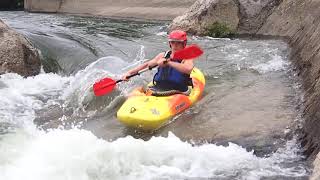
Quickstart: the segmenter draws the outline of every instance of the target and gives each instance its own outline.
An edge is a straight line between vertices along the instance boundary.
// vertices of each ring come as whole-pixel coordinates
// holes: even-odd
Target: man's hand
[[[128,81],[129,80],[128,77],[129,76],[135,73],[132,73],[134,72],[129,71],[123,75],[121,79],[125,81]]]
[[[161,67],[167,66],[167,61],[168,63],[169,59],[161,58],[157,61],[158,66]]]

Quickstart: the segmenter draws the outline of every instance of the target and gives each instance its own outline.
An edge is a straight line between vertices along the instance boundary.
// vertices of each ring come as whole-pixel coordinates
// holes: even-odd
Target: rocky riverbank
[[[14,72],[19,74],[23,76],[29,76],[36,75],[40,72],[40,68],[41,64],[38,52],[31,44],[27,39],[10,28],[0,20],[0,40],[1,38],[0,45],[0,74],[10,72]]]

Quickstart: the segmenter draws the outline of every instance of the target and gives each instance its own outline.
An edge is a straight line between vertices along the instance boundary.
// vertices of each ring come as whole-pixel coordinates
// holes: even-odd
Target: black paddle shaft
[[[149,70],[151,70],[159,65],[155,65],[150,67],[149,67],[142,70],[138,72],[128,76],[125,78],[129,79],[133,77],[141,74]],[[118,81],[117,79],[116,84],[120,82],[125,81],[121,79],[119,80]]]

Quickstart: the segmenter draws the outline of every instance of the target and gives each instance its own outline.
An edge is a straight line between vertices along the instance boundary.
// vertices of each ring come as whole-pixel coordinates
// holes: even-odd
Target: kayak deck
[[[191,76],[193,83],[193,87],[189,96],[181,94],[176,94],[168,96],[153,96],[145,94],[142,90],[142,88],[138,88],[133,91],[125,102],[117,112],[117,116],[118,120],[127,126],[144,130],[153,130],[158,128],[167,123],[171,118],[187,109],[193,104],[200,99],[204,88],[205,82],[204,76],[200,70],[194,67],[190,76]]]

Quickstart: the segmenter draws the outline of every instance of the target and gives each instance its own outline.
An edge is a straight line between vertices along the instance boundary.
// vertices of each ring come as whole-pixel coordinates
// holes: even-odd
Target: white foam
[[[209,36],[205,36],[206,39],[213,40],[232,40],[229,38],[216,38]]]
[[[8,162],[2,162],[0,168],[0,179],[15,180],[25,179],[26,180],[40,180],[73,179],[78,180],[101,179],[173,179],[199,178],[236,177],[244,179],[258,179],[263,176],[281,175],[298,176],[303,176],[307,173],[302,169],[291,169],[281,168],[278,163],[283,160],[289,160],[291,157],[283,153],[279,153],[282,157],[276,153],[269,158],[260,158],[255,156],[252,152],[248,152],[243,148],[235,144],[230,143],[228,147],[207,144],[199,146],[194,146],[186,142],[183,142],[171,133],[168,138],[160,137],[154,137],[148,141],[139,140],[131,137],[120,138],[112,142],[105,141],[94,136],[91,132],[77,129],[71,130],[54,130],[48,133],[42,134],[32,137],[20,139],[23,142],[16,142],[20,145],[19,150],[11,155],[12,159]],[[3,152],[4,149],[0,148],[0,154],[4,155],[13,149]],[[292,153],[295,159],[296,154]]]
[[[34,111],[41,108],[48,100],[49,97],[51,101],[52,100],[57,99],[61,94],[61,90],[67,86],[69,79],[68,77],[62,77],[58,75],[54,74],[42,74],[32,77],[24,78],[16,74],[9,73],[2,75],[0,81],[6,86],[0,89],[1,98],[0,105],[0,122],[4,122],[17,125],[26,128],[33,128]]]
[[[92,88],[94,83],[101,79],[108,77],[117,80],[123,72],[123,67],[129,64],[120,58],[112,56],[103,57],[92,63],[83,70],[79,71],[76,75],[70,78],[70,85],[64,91],[61,99],[65,100],[65,104],[68,104],[68,106],[72,106],[75,108],[81,109],[86,107],[93,101],[95,97]],[[114,97],[109,96],[111,101],[112,101]]]
[[[160,32],[155,35],[159,36],[167,36],[167,32]]]
[[[95,82],[102,78],[109,77],[116,79],[122,72],[121,68],[129,63],[117,57],[110,56],[108,57],[101,58],[88,66],[83,70],[79,71],[75,76],[64,77],[57,74],[49,73],[42,73],[33,77],[24,78],[17,74],[10,73],[2,75],[0,80],[1,86],[0,93],[1,97],[0,104],[0,122],[13,124],[19,127],[34,129],[33,121],[35,117],[35,111],[42,108],[47,105],[56,104],[62,105],[63,107],[70,106],[75,109],[82,109],[95,101],[92,87]],[[127,86],[123,88],[119,88],[120,91],[131,90]],[[109,100],[111,105],[115,97],[110,96]]]
[[[251,66],[250,68],[256,70],[260,73],[265,73],[275,71],[279,71],[284,70],[288,67],[289,63],[288,61],[284,61],[282,57],[278,55],[274,55],[272,59],[270,61],[256,65]]]

